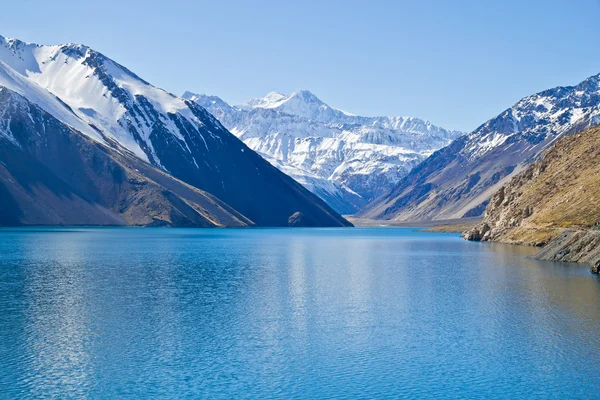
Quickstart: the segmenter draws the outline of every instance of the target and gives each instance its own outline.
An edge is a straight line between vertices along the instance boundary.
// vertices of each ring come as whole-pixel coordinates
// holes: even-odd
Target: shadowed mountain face
[[[226,226],[250,226],[253,222],[214,197],[173,178],[125,152],[120,153],[87,138],[61,122],[21,96],[0,86],[0,192],[1,196],[0,225],[115,225],[203,227]]]
[[[204,107],[235,135],[281,170],[292,177],[326,201],[339,212],[352,214],[362,208],[371,200],[388,190],[415,166],[436,150],[447,145],[463,133],[441,128],[421,119],[410,117],[365,117],[352,115],[329,106],[309,91],[304,90],[287,95],[272,92],[263,98],[253,99],[241,105],[232,106],[215,96],[198,95],[187,91],[183,96]]]
[[[600,95],[599,76],[594,76],[576,86],[551,89],[525,98],[495,118],[489,121],[470,134],[458,139],[448,146],[436,152],[407,175],[390,191],[367,206],[358,214],[365,218],[413,221],[462,218],[481,215],[490,198],[503,184],[520,171],[560,137],[577,132],[600,122]]]
[[[153,86],[119,64],[85,46],[77,45],[41,46],[0,37],[0,84],[16,92],[38,105],[57,119],[102,145],[138,158],[188,184],[217,197],[253,223],[260,226],[288,226],[290,217],[296,213],[302,213],[304,226],[348,226],[348,222],[317,197],[263,159],[232,135],[211,115],[195,103],[177,97]]]

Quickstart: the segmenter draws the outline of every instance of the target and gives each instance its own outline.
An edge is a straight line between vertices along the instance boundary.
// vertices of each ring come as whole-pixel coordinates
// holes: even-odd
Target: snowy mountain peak
[[[89,52],[93,51],[92,49],[85,45],[73,43],[62,44],[58,45],[42,45],[34,43],[22,41],[18,39],[5,37],[0,34],[0,46],[11,51],[13,55],[18,57],[23,56],[26,51],[34,51],[37,49],[43,48],[52,52],[61,51],[74,58],[82,58]]]
[[[592,92],[596,92],[600,91],[600,74],[597,74],[592,76],[575,86],[575,89],[581,91]]]
[[[463,133],[443,129],[419,118],[389,117],[362,117],[349,114],[329,106],[308,90],[301,90],[288,95],[272,92],[262,98],[256,98],[237,106],[231,106],[216,96],[198,95],[188,92],[184,93],[183,97],[194,101],[214,115],[224,126],[277,167],[303,184],[341,212],[352,213],[364,205],[366,201],[378,196],[393,185],[412,168],[434,151],[448,144]]]
[[[253,98],[244,103],[237,105],[241,108],[247,109],[254,108],[277,108],[290,101],[294,101],[306,103],[310,103],[320,105],[324,105],[325,103],[321,101],[318,97],[308,90],[300,90],[288,95],[273,91],[261,98]]]
[[[326,104],[322,101],[314,94],[308,90],[301,90],[295,92],[288,96],[288,101],[291,99],[297,99],[304,102],[309,103],[313,103],[321,105],[322,105]]]
[[[123,66],[87,46],[76,44],[54,45],[38,45],[2,38],[0,45],[0,84],[38,106],[61,122],[123,154],[132,155],[197,188],[206,191],[219,198],[257,224],[287,226],[290,215],[300,211],[307,219],[307,224],[320,225],[348,224],[320,200],[294,181],[275,169],[226,130],[213,116],[195,102],[180,98],[150,84]],[[0,124],[10,124],[10,116],[0,116]],[[10,140],[10,128],[3,131]]]
[[[252,98],[245,102],[235,106],[243,109],[250,110],[254,108],[272,108],[282,100],[286,97],[286,95],[273,91],[261,98]]]
[[[264,98],[261,99],[260,98],[261,102],[254,105],[254,107],[258,107],[269,108],[274,105],[286,98],[287,96],[281,93],[273,91],[273,92],[268,93]]]
[[[198,94],[187,91],[183,94],[182,98],[190,100],[190,101],[202,104],[203,103],[217,105],[220,107],[229,108],[231,106],[217,96],[208,95],[204,94]]]
[[[563,135],[600,122],[600,75],[594,75],[574,86],[561,86],[550,89],[525,97],[496,117],[483,124],[468,136],[470,140],[465,148],[460,151],[470,159],[476,159],[501,146],[519,141],[525,141],[534,147],[542,144],[547,145]]]
[[[100,53],[84,45],[74,44],[43,46],[16,41],[4,41],[0,47],[0,59],[24,78],[37,84],[51,93],[69,106],[78,118],[102,132],[102,136],[109,137],[132,151],[141,158],[161,165],[150,143],[150,136],[157,123],[164,127],[173,135],[179,138],[179,130],[169,118],[169,114],[180,114],[192,123],[196,123],[197,119],[184,100],[151,85],[126,68]]]
[[[237,108],[248,110],[259,108],[266,109],[274,109],[288,114],[322,122],[329,122],[333,119],[343,118],[345,116],[351,117],[354,115],[335,108],[331,107],[320,99],[313,93],[308,90],[300,90],[287,95],[276,92],[271,92],[262,98],[254,98],[242,104],[236,105]]]
[[[0,36],[0,46],[11,47],[9,48],[15,49],[28,46],[34,46],[38,47],[38,45],[31,43],[25,42],[18,39],[12,38],[8,38],[1,35]]]
[[[586,128],[600,123],[600,75],[594,75],[574,86],[560,86],[525,97],[476,129],[430,157],[403,179],[389,192],[363,210],[361,214],[366,217],[405,220],[449,219],[480,215],[494,192],[563,136],[582,131]]]

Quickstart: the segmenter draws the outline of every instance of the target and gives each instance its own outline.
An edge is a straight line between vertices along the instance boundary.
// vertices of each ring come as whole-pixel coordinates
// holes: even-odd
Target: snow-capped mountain
[[[251,221],[211,195],[184,183],[157,169],[128,152],[123,152],[101,145],[62,122],[19,93],[0,85],[0,204],[0,226],[29,225],[119,225],[204,227],[253,225]]]
[[[575,86],[559,87],[541,92],[524,98],[502,113],[433,155],[416,168],[388,193],[364,209],[360,214],[365,217],[402,220],[412,220],[449,219],[481,215],[491,195],[513,176],[562,136],[581,131],[587,127],[600,123],[600,74],[589,78]]]
[[[122,152],[128,152],[189,184],[216,196],[256,224],[280,226],[288,224],[288,218],[297,213],[302,213],[304,225],[346,225],[346,221],[315,196],[269,164],[229,132],[210,114],[196,103],[180,98],[153,86],[126,68],[87,46],[74,44],[47,46],[27,43],[14,39],[0,37],[0,84],[29,100],[57,119],[103,145]]]
[[[288,95],[272,92],[261,98],[252,99],[243,104],[232,106],[216,96],[199,95],[189,92],[184,93],[183,97],[194,101],[212,113],[225,127],[273,164],[323,198],[338,211],[344,213],[354,213],[369,201],[388,190],[415,166],[436,150],[447,145],[463,133],[443,129],[421,119],[408,117],[365,117],[353,115],[329,106],[309,91],[303,90]]]

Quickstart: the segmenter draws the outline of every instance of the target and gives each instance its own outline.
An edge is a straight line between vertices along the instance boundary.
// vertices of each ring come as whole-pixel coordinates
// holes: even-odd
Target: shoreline
[[[412,221],[375,220],[374,219],[356,218],[350,215],[343,215],[344,218],[350,222],[356,227],[390,227],[421,228],[422,231],[427,232],[452,232],[461,233],[465,230],[459,230],[461,227],[466,226],[471,229],[483,220],[479,217],[458,219],[440,220]]]
[[[525,228],[521,227],[507,229],[503,231],[493,231],[485,222],[468,230],[464,231],[462,236],[465,240],[477,242],[489,242],[510,244],[533,247],[538,247],[539,251],[530,258],[545,261],[552,261],[585,264],[590,266],[590,272],[596,274],[600,273],[600,230],[592,227],[586,229],[548,228]],[[533,241],[529,239],[537,234],[544,236],[544,241]],[[520,234],[522,240],[516,239]]]

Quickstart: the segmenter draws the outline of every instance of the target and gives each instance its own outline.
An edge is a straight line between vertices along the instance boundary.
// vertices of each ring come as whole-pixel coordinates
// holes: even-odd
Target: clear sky
[[[404,0],[338,1],[330,0],[231,1],[43,0],[2,1],[0,12],[0,35],[43,44],[84,43],[114,59],[155,85],[179,95],[186,90],[216,95],[233,104],[274,91],[286,93],[306,88],[331,105],[359,115],[408,115],[424,118],[444,127],[469,131],[504,110],[522,97],[550,87],[573,84],[600,72],[600,0]]]

